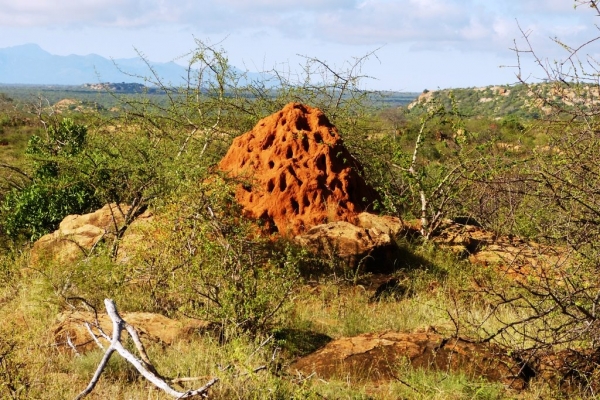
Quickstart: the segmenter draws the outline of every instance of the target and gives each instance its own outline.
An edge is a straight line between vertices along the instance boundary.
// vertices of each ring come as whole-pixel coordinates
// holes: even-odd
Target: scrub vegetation
[[[600,227],[600,126],[600,90],[595,60],[583,55],[584,47],[564,45],[565,62],[540,63],[547,82],[425,92],[409,105],[391,105],[390,94],[365,91],[361,69],[373,54],[355,58],[337,70],[321,60],[306,57],[304,75],[293,80],[277,70],[266,75],[271,81],[239,85],[240,75],[228,63],[226,50],[198,41],[190,59],[188,85],[172,88],[149,69],[146,89],[128,93],[64,88],[65,92],[10,88],[0,99],[0,398],[75,398],[88,384],[103,356],[99,349],[80,353],[56,342],[53,330],[58,316],[65,312],[104,312],[104,298],[113,299],[120,312],[148,312],[179,320],[206,321],[206,328],[168,343],[147,341],[145,351],[160,374],[185,391],[219,379],[208,391],[209,399],[310,398],[399,399],[597,398],[600,327],[600,284],[598,280]],[[235,200],[236,183],[215,168],[234,138],[252,129],[260,119],[277,111],[291,101],[318,107],[338,129],[349,151],[364,166],[363,176],[382,196],[377,212],[399,218],[417,228],[394,239],[400,252],[394,269],[384,277],[401,283],[401,290],[376,293],[379,272],[345,269],[335,257],[316,256],[289,239],[260,234],[262,227],[246,217]],[[328,380],[294,374],[287,366],[334,339],[382,331],[429,332],[494,345],[532,370],[527,385],[519,390],[459,371],[413,368],[408,361],[393,364],[394,378],[381,383],[339,375]],[[54,262],[30,258],[34,241],[55,230],[66,215],[89,213],[107,204],[127,204],[124,227],[148,210],[156,217],[141,233],[140,249],[125,261],[117,256],[123,231],[98,243],[79,260]],[[525,269],[510,262],[501,269],[479,264],[435,240],[448,219],[465,222],[501,238],[531,245],[531,259],[542,260],[542,249],[554,249],[560,254],[544,266]],[[113,355],[89,398],[171,398],[151,385],[126,361]],[[543,356],[566,360],[552,377],[540,365]],[[595,1],[577,1],[598,11]],[[516,52],[536,55],[534,49],[526,47]],[[124,347],[133,350],[136,343],[125,340]]]

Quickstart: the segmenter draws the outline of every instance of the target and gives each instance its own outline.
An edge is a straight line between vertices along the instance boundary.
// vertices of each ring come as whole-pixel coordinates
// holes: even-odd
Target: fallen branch
[[[157,387],[161,389],[168,394],[178,399],[184,399],[196,396],[206,397],[209,388],[218,382],[218,378],[213,378],[203,386],[197,389],[184,392],[180,392],[170,387],[166,379],[161,376],[150,362],[142,343],[134,327],[130,325],[121,318],[117,311],[115,303],[112,299],[105,299],[104,302],[107,312],[113,323],[113,331],[109,346],[106,351],[95,373],[87,387],[76,398],[76,400],[81,399],[90,394],[96,385],[110,358],[115,351],[117,352],[137,369],[139,373]],[[120,341],[122,332],[124,329],[129,333],[140,354],[140,359],[123,347]]]

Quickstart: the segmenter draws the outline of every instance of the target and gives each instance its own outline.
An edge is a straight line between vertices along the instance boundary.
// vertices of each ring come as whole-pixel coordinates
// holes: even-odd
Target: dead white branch
[[[184,392],[180,392],[170,387],[166,380],[159,374],[151,363],[146,353],[143,345],[134,327],[130,325],[121,318],[117,311],[116,305],[112,299],[105,299],[104,301],[107,312],[113,323],[113,331],[109,346],[104,355],[92,379],[84,391],[77,396],[76,400],[82,399],[90,393],[94,389],[113,352],[117,352],[138,370],[138,372],[153,384],[168,394],[178,399],[184,399],[196,396],[206,397],[209,388],[218,382],[218,378],[214,378],[200,388]],[[123,329],[128,332],[140,354],[140,359],[123,347],[120,341]]]
[[[104,350],[104,347],[92,330],[90,325],[89,322],[85,322],[84,324],[89,333],[98,347],[102,350]]]

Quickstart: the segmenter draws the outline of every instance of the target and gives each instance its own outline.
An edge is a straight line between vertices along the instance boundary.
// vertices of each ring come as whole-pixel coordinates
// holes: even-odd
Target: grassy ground
[[[290,304],[266,332],[238,336],[225,342],[213,334],[199,334],[168,346],[150,343],[148,352],[161,374],[171,377],[199,377],[197,381],[185,382],[185,389],[200,386],[214,376],[221,380],[209,392],[214,399],[500,399],[508,398],[525,399],[570,398],[555,391],[547,383],[535,381],[523,392],[508,390],[500,384],[452,372],[414,370],[404,362],[395,366],[397,379],[390,382],[371,383],[344,376],[327,380],[290,374],[286,368],[295,358],[310,353],[331,340],[365,333],[389,330],[404,332],[431,330],[449,335],[455,332],[457,315],[483,320],[490,307],[485,298],[476,296],[475,277],[485,272],[449,253],[427,245],[403,241],[399,244],[404,251],[398,261],[399,270],[389,276],[331,272],[299,281],[290,295]],[[156,277],[149,265],[163,273],[164,282],[186,283],[170,279],[186,256],[185,251],[179,252],[181,239],[174,234],[172,248],[158,245],[154,250],[156,265],[147,263],[128,267],[97,257],[83,263],[30,268],[27,247],[0,256],[0,398],[72,399],[88,384],[103,354],[99,350],[78,356],[69,350],[59,349],[53,342],[51,327],[59,313],[70,308],[65,296],[81,292],[87,300],[99,302],[106,296],[113,296],[122,310],[148,310],[149,304],[139,288],[124,285],[120,293],[116,286],[133,276],[144,277],[144,267],[149,281]],[[148,384],[125,362],[116,354],[89,399],[165,399],[169,397]],[[0,129],[0,162],[18,166],[29,137],[37,128],[26,125],[14,127],[7,123]],[[397,278],[402,289],[377,299],[373,297],[377,284],[391,278]],[[189,293],[178,293],[178,287],[164,289],[157,283],[156,292],[169,294],[173,303]],[[177,226],[184,215],[195,215],[199,206],[184,214],[180,202],[173,205]],[[218,246],[211,248],[205,243],[195,243],[198,248],[214,252],[214,260],[221,260]],[[496,285],[508,284],[504,279],[487,269]],[[0,168],[0,179],[8,180],[13,172]],[[484,327],[492,330],[497,322],[487,321]],[[175,307],[168,316],[181,315],[181,311]],[[515,317],[508,314],[500,316],[505,322]],[[175,267],[171,270],[164,265],[170,262]]]
[[[401,270],[395,274],[409,289],[395,296],[373,301],[373,289],[368,282],[378,277],[362,276],[357,286],[332,276],[300,284],[294,292],[290,309],[278,322],[273,331],[253,337],[244,335],[224,344],[212,334],[197,335],[189,339],[177,341],[170,346],[151,344],[147,351],[162,375],[172,377],[199,377],[197,381],[184,383],[184,388],[199,387],[214,376],[221,380],[211,391],[211,398],[218,399],[500,399],[508,398],[529,399],[561,398],[544,384],[534,382],[530,388],[520,393],[506,389],[500,384],[451,372],[414,370],[404,362],[397,365],[397,380],[386,383],[355,381],[348,377],[326,380],[296,376],[287,372],[285,367],[296,357],[310,352],[332,339],[364,333],[388,330],[407,332],[434,328],[438,331],[452,332],[453,327],[449,312],[455,294],[471,286],[472,267],[450,254],[427,247],[416,247],[410,249],[424,263]],[[4,398],[72,399],[87,385],[103,355],[99,350],[75,357],[71,351],[54,347],[49,329],[61,307],[60,288],[51,286],[44,276],[27,268],[27,258],[26,254],[3,258],[3,280],[0,295],[0,318],[3,322],[1,327],[0,394]],[[127,363],[115,355],[90,398],[164,399],[171,398],[150,385]],[[483,306],[472,301],[470,313]]]

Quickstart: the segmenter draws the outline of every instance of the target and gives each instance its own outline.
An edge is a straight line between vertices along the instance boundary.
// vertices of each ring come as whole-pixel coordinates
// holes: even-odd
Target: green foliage
[[[88,130],[86,126],[77,124],[70,118],[65,118],[56,126],[52,125],[48,127],[45,139],[37,135],[31,137],[26,153],[40,157],[72,157],[80,153],[84,147]]]
[[[22,188],[16,188],[9,192],[0,208],[3,231],[14,239],[22,235],[31,240],[35,239],[55,228],[66,215],[87,212],[99,205],[94,187],[84,180],[77,169],[78,163],[77,157],[83,152],[86,141],[87,129],[84,125],[75,124],[72,119],[64,119],[56,126],[49,126],[46,138],[35,135],[30,138],[26,152],[33,160],[34,169],[31,180]]]
[[[147,276],[151,295],[150,301],[167,311],[178,310],[184,314],[216,322],[223,328],[225,334],[234,336],[242,332],[256,333],[270,328],[274,322],[289,304],[291,293],[298,278],[304,253],[287,243],[257,236],[256,226],[241,218],[230,189],[226,184],[216,182],[206,184],[194,189],[175,205],[176,213],[159,226],[166,235],[141,254],[140,263],[137,269],[142,276]]]
[[[25,235],[31,240],[36,239],[56,227],[61,220],[67,215],[85,213],[98,206],[98,202],[94,197],[93,189],[80,182],[73,183],[63,180],[53,180],[49,181],[34,182],[22,190],[14,190],[8,194],[2,206],[3,222],[4,233],[16,238],[21,234]]]

